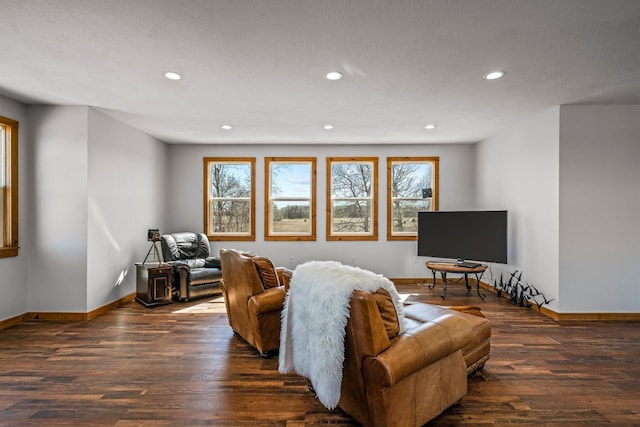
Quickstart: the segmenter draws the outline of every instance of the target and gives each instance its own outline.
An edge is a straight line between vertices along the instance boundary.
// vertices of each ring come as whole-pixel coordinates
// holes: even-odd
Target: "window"
[[[377,240],[377,175],[378,159],[373,157],[363,157],[361,158],[327,158],[327,240]]]
[[[0,187],[1,191],[0,198],[0,257],[12,257],[18,255],[18,122],[4,117],[0,116]]]
[[[439,157],[388,157],[387,162],[387,240],[417,240],[417,231],[418,211],[438,210],[438,177]]]
[[[205,232],[209,240],[222,241],[255,241],[255,158],[204,158],[204,180]]]
[[[265,240],[287,240],[316,241],[315,226],[316,219],[315,210],[316,158],[265,158]]]

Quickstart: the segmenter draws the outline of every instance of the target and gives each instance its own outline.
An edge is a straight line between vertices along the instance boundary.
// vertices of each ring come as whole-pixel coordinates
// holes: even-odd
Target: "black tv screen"
[[[500,263],[507,264],[507,211],[428,211],[418,213],[418,256],[445,258],[452,258],[458,260],[467,260]]]

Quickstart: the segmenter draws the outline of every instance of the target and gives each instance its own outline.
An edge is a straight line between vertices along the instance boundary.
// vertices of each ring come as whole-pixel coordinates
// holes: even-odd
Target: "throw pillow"
[[[275,269],[271,261],[267,257],[261,256],[253,256],[253,261],[259,276],[262,282],[264,289],[267,289],[279,286],[279,282],[276,274]]]
[[[373,294],[375,300],[386,330],[387,334],[390,339],[399,334],[399,325],[397,312],[390,295],[386,290],[381,288]]]

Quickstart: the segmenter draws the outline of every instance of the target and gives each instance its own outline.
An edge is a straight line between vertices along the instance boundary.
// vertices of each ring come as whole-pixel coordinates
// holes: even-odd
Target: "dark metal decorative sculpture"
[[[538,309],[554,300],[549,299],[532,285],[527,282],[522,282],[522,271],[516,270],[509,274],[509,278],[505,281],[503,274],[501,273],[499,280],[495,278],[492,284],[498,296],[501,296],[504,292],[509,299],[513,303],[520,306],[530,308],[535,304]]]

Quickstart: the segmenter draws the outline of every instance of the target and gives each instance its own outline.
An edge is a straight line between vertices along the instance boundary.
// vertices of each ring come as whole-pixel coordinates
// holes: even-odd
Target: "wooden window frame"
[[[2,241],[0,241],[0,258],[15,257],[19,254],[18,225],[18,134],[19,123],[14,120],[0,116],[0,124],[4,129],[5,138],[3,139],[5,158],[0,166],[4,184],[0,189],[2,199],[1,204],[3,212],[2,219]]]
[[[265,157],[265,180],[264,178],[265,185],[264,224],[264,241],[316,241],[316,171],[317,159],[314,157]],[[309,195],[310,213],[310,233],[290,233],[272,232],[271,228],[272,222],[272,200],[278,197],[272,197],[271,191],[272,177],[271,165],[279,163],[284,164],[303,164],[307,163],[311,166],[310,181],[311,194]],[[295,200],[304,200],[301,198]]]
[[[392,167],[394,163],[433,163],[432,202],[432,209],[436,211],[439,209],[439,157],[388,157],[387,162],[387,240],[417,240],[417,232],[411,233],[394,234],[393,229],[393,214],[392,175]]]
[[[204,231],[209,241],[255,241],[255,227],[256,171],[256,157],[203,157],[203,171],[204,219]],[[251,194],[249,198],[250,204],[250,218],[249,233],[215,233],[210,228],[210,216],[211,218],[210,205],[211,199],[209,195],[210,184],[209,179],[210,163],[241,164],[249,164],[251,169]]]
[[[378,240],[378,157],[326,157],[326,241],[374,241]],[[334,233],[332,225],[333,223],[333,206],[332,165],[336,163],[371,163],[372,169],[372,184],[370,200],[371,200],[371,232],[367,234],[361,233]]]

